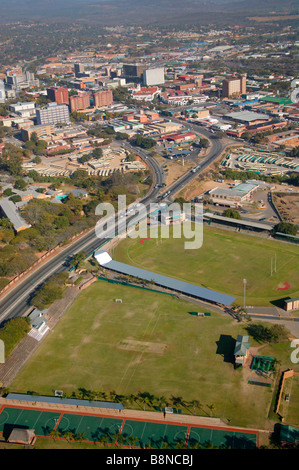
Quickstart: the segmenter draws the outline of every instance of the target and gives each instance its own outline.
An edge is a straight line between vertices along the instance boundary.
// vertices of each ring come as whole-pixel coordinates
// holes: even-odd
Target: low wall
[[[299,376],[299,374],[298,372],[294,372],[294,370],[290,369],[291,370],[284,371],[282,374],[280,387],[278,399],[275,411],[278,414],[280,406],[284,385],[286,379],[295,376]]]

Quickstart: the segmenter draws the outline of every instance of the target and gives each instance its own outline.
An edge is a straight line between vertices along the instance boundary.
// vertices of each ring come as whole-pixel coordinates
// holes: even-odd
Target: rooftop
[[[250,347],[249,338],[249,336],[245,335],[238,335],[235,347],[234,355],[241,356],[245,356],[247,351]]]
[[[94,255],[100,265],[117,272],[152,282],[167,289],[174,290],[193,297],[228,306],[232,304],[235,300],[235,297],[234,297],[205,288],[159,274],[119,262],[112,259],[107,252],[100,250],[94,253]]]
[[[224,115],[224,119],[225,118],[233,119],[246,122],[253,122],[259,120],[268,120],[269,116],[265,114],[257,113],[249,111],[242,111],[238,112],[234,112]]]
[[[7,198],[5,198],[0,201],[0,206],[6,217],[10,220],[13,225],[15,230],[17,231],[23,228],[30,228],[31,226],[32,225],[28,225],[18,212],[16,207],[14,203]]]

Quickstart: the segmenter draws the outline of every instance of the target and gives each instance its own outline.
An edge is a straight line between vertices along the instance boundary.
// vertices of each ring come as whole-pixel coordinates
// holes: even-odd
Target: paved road
[[[5,320],[24,315],[28,307],[30,299],[35,291],[40,286],[52,275],[66,270],[66,262],[75,254],[81,251],[89,253],[95,250],[108,239],[104,238],[99,238],[93,230],[68,247],[67,247],[60,253],[44,264],[21,282],[3,298],[0,301],[0,323]],[[161,188],[157,187],[162,185],[164,180],[164,174],[163,169],[151,155],[144,150],[134,147],[134,151],[136,151],[152,169],[154,184],[152,190],[141,202],[149,209],[151,203],[159,201],[158,195]],[[214,160],[219,156],[219,152],[223,151],[223,142],[205,130],[203,133],[211,139],[212,145],[206,158],[200,169],[197,173],[189,173],[178,182],[171,187],[174,193],[187,184],[210,164]],[[127,223],[134,223],[134,216],[126,218]],[[119,233],[123,230],[124,220],[119,228]],[[133,148],[127,142],[125,146]]]
[[[34,291],[52,275],[66,270],[66,262],[75,254],[81,251],[89,253],[96,249],[108,239],[102,238],[101,240],[93,230],[84,236],[65,249],[28,276],[4,297],[0,301],[0,322],[9,319],[20,316],[28,309],[28,303]],[[138,152],[146,156],[148,165],[152,168],[155,183],[162,184],[163,178],[160,168],[155,159],[147,155],[146,152]],[[159,189],[154,188],[149,195],[144,198],[141,202],[148,207],[150,203],[156,199]],[[134,216],[126,218],[127,222],[134,220]],[[122,231],[124,227],[124,220],[118,230]]]

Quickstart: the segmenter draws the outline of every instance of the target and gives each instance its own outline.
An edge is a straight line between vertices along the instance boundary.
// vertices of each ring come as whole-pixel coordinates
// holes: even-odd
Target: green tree
[[[18,190],[22,190],[22,191],[26,189],[27,185],[26,181],[23,179],[20,178],[15,181],[14,188]]]
[[[297,233],[297,228],[294,224],[286,222],[281,222],[274,226],[273,231],[274,233],[278,232],[291,235],[296,235]]]
[[[223,216],[226,217],[237,219],[241,220],[241,216],[239,212],[230,208],[228,209],[223,212]]]
[[[70,266],[72,266],[76,268],[77,269],[81,266],[86,256],[86,254],[83,250],[82,252],[78,252],[78,253],[74,255],[70,262]]]

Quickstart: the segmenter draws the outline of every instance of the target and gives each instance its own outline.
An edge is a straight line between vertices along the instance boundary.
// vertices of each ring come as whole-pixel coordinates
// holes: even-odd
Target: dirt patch
[[[277,193],[272,194],[273,200],[280,214],[284,220],[297,224],[299,223],[299,194]]]
[[[199,177],[194,180],[181,191],[179,195],[182,196],[185,200],[189,201],[194,199],[199,196],[201,196],[208,191],[217,187],[226,188],[230,187],[231,182],[227,181],[222,183],[211,180],[203,180]]]
[[[126,339],[121,341],[118,345],[119,350],[120,349],[127,350],[139,352],[146,352],[151,353],[162,354],[166,351],[167,345],[163,343],[144,342],[130,339]]]
[[[194,163],[190,161],[185,161],[183,166],[182,161],[177,160],[179,161],[172,161],[166,164],[164,168],[165,168],[166,172],[165,182],[166,186],[165,188],[168,188],[170,186],[180,178],[194,167]]]

